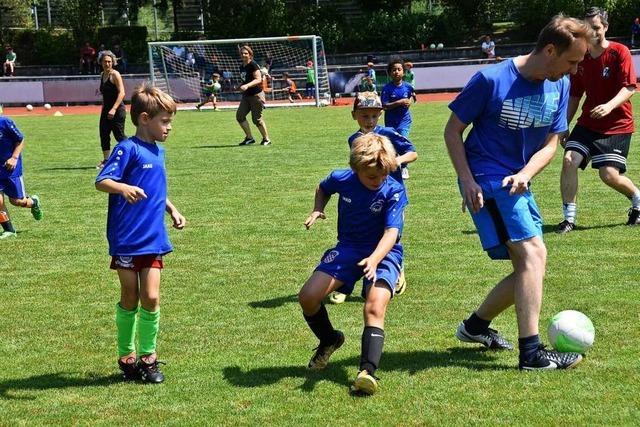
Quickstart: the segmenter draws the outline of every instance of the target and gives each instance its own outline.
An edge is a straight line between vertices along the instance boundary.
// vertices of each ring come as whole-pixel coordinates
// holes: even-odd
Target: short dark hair
[[[585,21],[560,14],[552,18],[550,22],[543,28],[539,34],[534,53],[540,52],[547,44],[552,44],[556,49],[559,55],[569,48],[575,39],[580,38],[584,39],[588,44],[592,44],[595,38],[593,30]]]
[[[585,14],[585,18],[590,18],[599,17],[603,25],[607,26],[608,24],[608,13],[605,9],[598,7],[591,7],[586,10]]]
[[[387,66],[387,73],[390,74],[394,65],[399,64],[404,68],[402,59],[399,57],[392,57],[388,63]]]

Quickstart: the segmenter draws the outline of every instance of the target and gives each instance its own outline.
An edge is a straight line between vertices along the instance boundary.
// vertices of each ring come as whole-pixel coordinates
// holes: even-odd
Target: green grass
[[[554,425],[630,425],[640,420],[638,355],[639,335],[638,243],[640,228],[624,227],[628,201],[600,183],[594,170],[580,174],[579,222],[584,228],[562,237],[550,231],[561,218],[559,187],[560,153],[533,186],[547,223],[545,237],[549,254],[541,327],[544,337],[547,319],[562,309],[577,309],[589,315],[596,328],[596,343],[583,363],[571,372],[519,373],[516,353],[494,353],[458,343],[453,336],[456,327],[500,277],[511,270],[506,262],[491,262],[482,251],[468,214],[462,214],[454,176],[441,135],[448,114],[445,102],[413,106],[413,133],[420,158],[411,168],[405,238],[408,290],[388,308],[385,347],[380,370],[381,392],[372,398],[353,398],[346,392],[358,368],[363,304],[356,297],[328,310],[335,325],[346,333],[347,340],[324,372],[310,373],[304,369],[316,343],[302,317],[295,296],[323,253],[336,239],[336,200],[327,206],[328,219],[306,232],[302,223],[312,206],[314,186],[332,169],[347,166],[346,137],[356,129],[347,108],[268,110],[266,116],[274,146],[236,147],[242,136],[231,111],[216,113],[179,112],[166,147],[170,198],[188,219],[184,231],[169,231],[176,251],[167,257],[162,283],[162,314],[159,351],[168,381],[158,387],[120,382],[117,378],[114,309],[120,293],[116,274],[109,270],[105,235],[106,195],[94,190],[95,165],[100,158],[96,116],[19,117],[15,120],[26,136],[25,179],[28,191],[42,196],[45,220],[35,223],[26,209],[10,208],[19,236],[0,243],[0,424],[25,424],[322,425],[493,425],[497,424]],[[495,320],[495,326],[513,341],[517,335],[513,308]],[[634,138],[629,164],[630,177],[639,180],[638,139]]]

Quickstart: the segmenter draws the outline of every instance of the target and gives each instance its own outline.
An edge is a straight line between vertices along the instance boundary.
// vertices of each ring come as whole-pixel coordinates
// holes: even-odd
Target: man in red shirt
[[[636,87],[636,76],[631,55],[627,47],[619,43],[606,40],[605,35],[608,28],[608,13],[601,8],[593,7],[587,10],[585,18],[596,33],[596,40],[579,65],[577,74],[571,76],[571,85],[567,116],[570,123],[578,108],[582,97],[586,92],[586,99],[582,107],[582,113],[566,142],[561,177],[561,189],[564,219],[558,226],[557,232],[563,234],[571,231],[575,228],[577,208],[576,201],[578,186],[578,168],[585,169],[590,161],[593,169],[598,169],[601,180],[606,184],[631,200],[633,206],[629,210],[627,225],[635,225],[640,223],[640,192],[631,180],[624,175],[626,168],[626,160],[634,127],[631,99]]]
[[[95,53],[96,55],[95,49],[91,46],[89,42],[87,41],[84,46],[80,50],[80,72],[83,74],[89,74],[94,72],[95,58]]]

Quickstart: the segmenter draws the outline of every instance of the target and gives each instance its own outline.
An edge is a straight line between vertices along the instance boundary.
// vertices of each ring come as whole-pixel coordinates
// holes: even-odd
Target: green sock
[[[138,308],[130,311],[121,307],[119,302],[116,307],[116,320],[117,332],[118,354],[120,358],[135,352],[135,339],[136,321]]]
[[[140,308],[140,317],[138,326],[139,352],[140,355],[148,355],[156,352],[157,337],[159,329],[160,309],[154,312],[150,312],[141,307]]]

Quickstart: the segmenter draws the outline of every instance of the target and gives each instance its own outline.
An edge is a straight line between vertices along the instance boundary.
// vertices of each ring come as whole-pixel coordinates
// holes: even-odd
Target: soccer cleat
[[[13,237],[17,237],[17,233],[15,232],[7,231],[3,231],[0,235],[0,239],[5,239]]]
[[[330,356],[339,348],[344,344],[345,339],[344,334],[340,331],[336,330],[337,337],[335,342],[333,344],[326,346],[319,345],[315,350],[316,351],[310,361],[308,365],[308,369],[313,370],[319,370],[323,369],[327,366]]]
[[[339,304],[344,303],[347,297],[347,295],[339,292],[337,291],[333,291],[329,296],[329,301],[333,304]]]
[[[582,355],[578,353],[568,352],[559,352],[552,350],[547,350],[544,345],[540,344],[532,359],[528,361],[521,361],[519,364],[519,370],[540,370],[563,369],[568,369],[577,365],[582,359]]]
[[[398,281],[395,288],[395,295],[402,295],[406,290],[407,283],[404,271],[404,267],[402,267],[400,271],[400,275],[398,279]]]
[[[198,104],[194,107],[198,110],[196,111],[201,111],[201,107],[203,107],[199,104]]]
[[[633,207],[629,209],[628,216],[628,220],[626,224],[627,225],[636,225],[640,224],[640,208],[636,207]]]
[[[378,379],[374,376],[369,374],[367,370],[361,370],[358,374],[354,383],[351,388],[351,393],[362,393],[367,395],[371,395],[375,394],[378,390]]]
[[[571,232],[575,227],[575,223],[571,222],[567,220],[563,220],[558,226],[556,232],[556,233],[561,234],[565,234]]]
[[[32,215],[34,219],[38,221],[42,219],[43,217],[43,210],[42,212],[39,196],[35,195],[32,195],[31,197],[33,201],[33,205],[30,209]]]
[[[249,145],[255,143],[255,139],[249,137],[245,137],[241,143],[239,143],[240,146],[244,146]]]
[[[120,369],[122,373],[122,378],[126,381],[134,381],[140,379],[140,372],[137,366],[135,357],[128,357],[125,362],[121,359],[118,360],[118,364]]]
[[[261,144],[261,145],[266,146],[271,144],[271,141],[268,139],[262,139]]]
[[[403,180],[409,179],[409,170],[406,166],[405,168],[402,168],[401,175]]]
[[[156,359],[149,363],[145,362],[141,357],[137,363],[137,367],[140,373],[140,378],[143,382],[147,383],[151,383],[158,384],[163,382],[165,378],[159,367],[160,364],[164,364],[164,362],[161,362]]]
[[[488,327],[487,332],[476,335],[473,335],[468,332],[464,323],[465,322],[461,322],[457,329],[455,335],[461,342],[475,343],[479,343],[491,349],[500,350],[513,350],[513,345],[510,343],[495,330]]]

